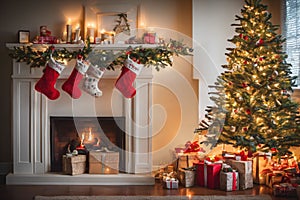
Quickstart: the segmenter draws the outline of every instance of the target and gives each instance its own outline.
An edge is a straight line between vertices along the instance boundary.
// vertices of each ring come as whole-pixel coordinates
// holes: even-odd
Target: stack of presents
[[[175,162],[156,173],[156,178],[162,181],[165,188],[172,189],[177,189],[179,184],[185,187],[206,187],[210,189],[217,189],[227,191],[245,190],[253,187],[254,184],[258,184],[265,185],[271,188],[274,196],[285,196],[283,197],[297,196],[297,190],[300,191],[300,173],[298,163],[294,157],[284,156],[286,157],[280,159],[272,157],[272,153],[256,153],[250,157],[243,151],[236,153],[223,152],[222,155],[206,156],[200,156],[202,149],[196,149],[196,151],[185,150],[184,152],[177,152],[176,155],[176,162]],[[197,145],[192,143],[191,145]]]
[[[79,155],[76,153],[69,154],[65,155],[63,155],[62,161],[63,167],[63,172],[64,174],[73,175],[77,175],[82,174],[87,172],[90,174],[118,174],[119,172],[119,152],[108,151],[107,149],[105,150],[99,150],[89,151],[87,155]]]

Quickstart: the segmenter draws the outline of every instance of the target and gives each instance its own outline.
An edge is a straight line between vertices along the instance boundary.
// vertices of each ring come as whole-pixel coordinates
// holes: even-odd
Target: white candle
[[[66,41],[67,43],[71,43],[72,39],[72,25],[68,24],[66,26],[67,33],[67,37]]]
[[[95,28],[93,27],[87,27],[87,38],[89,38],[90,43],[94,43],[95,41]]]

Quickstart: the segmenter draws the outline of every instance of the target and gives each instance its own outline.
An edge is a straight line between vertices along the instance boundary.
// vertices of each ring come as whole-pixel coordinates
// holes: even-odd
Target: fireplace
[[[135,97],[131,99],[124,98],[121,93],[116,90],[114,85],[120,74],[120,70],[111,71],[107,70],[99,82],[99,88],[103,91],[103,95],[97,99],[82,91],[82,96],[78,99],[73,99],[61,89],[62,85],[72,72],[75,62],[71,61],[60,75],[56,83],[55,87],[60,93],[60,97],[53,101],[42,95],[34,89],[35,84],[43,74],[43,67],[39,68],[32,68],[24,63],[20,63],[13,60],[13,66],[12,83],[13,87],[12,94],[13,98],[12,107],[13,125],[12,123],[13,147],[13,172],[7,175],[5,184],[52,185],[64,184],[71,185],[150,185],[154,184],[154,179],[151,175],[152,167],[152,128],[151,119],[152,97],[152,68],[146,68],[137,76],[133,86],[138,90]],[[98,174],[84,174],[73,176],[64,174],[60,172],[60,164],[53,164],[53,160],[59,159],[60,155],[56,158],[52,153],[53,148],[51,140],[55,134],[55,126],[60,123],[60,120],[74,121],[81,120],[91,119],[96,120],[95,124],[101,124],[101,128],[100,133],[104,133],[101,139],[106,142],[105,146],[111,147],[112,146],[117,147],[121,150],[125,149],[120,155],[120,169],[122,173],[112,175]],[[67,122],[66,128],[58,128],[57,133],[62,131],[67,135],[64,142],[59,145],[66,146],[70,139],[81,134],[78,130],[68,132],[66,129],[74,130],[73,122]],[[110,131],[106,131],[106,125],[112,123],[123,124],[117,127],[124,132],[117,134],[122,136],[117,138],[110,135]],[[88,132],[90,128],[94,132],[94,127],[88,127],[84,132]],[[58,152],[59,155],[66,152]],[[75,134],[71,136],[68,134]]]
[[[62,172],[62,157],[67,153],[71,153],[75,150],[79,154],[88,155],[89,151],[93,150],[100,151],[110,151],[119,152],[119,172],[125,172],[125,131],[125,117],[72,117],[50,116],[50,134],[51,142],[50,140],[51,150],[51,172]]]

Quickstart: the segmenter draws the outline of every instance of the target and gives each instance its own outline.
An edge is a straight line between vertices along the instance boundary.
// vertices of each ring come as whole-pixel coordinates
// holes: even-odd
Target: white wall
[[[194,58],[194,74],[195,78],[199,79],[199,118],[202,120],[205,114],[205,109],[207,105],[213,105],[208,96],[208,85],[213,85],[217,77],[222,71],[221,65],[226,64],[226,58],[225,56],[226,48],[232,46],[227,40],[232,38],[234,34],[234,27],[230,26],[234,22],[236,14],[240,14],[240,10],[244,4],[244,1],[238,0],[209,0],[211,1],[203,0],[193,0],[193,34],[195,54]]]

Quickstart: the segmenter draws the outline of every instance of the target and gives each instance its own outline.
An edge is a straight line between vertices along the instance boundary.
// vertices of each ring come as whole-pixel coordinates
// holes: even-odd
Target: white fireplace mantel
[[[154,179],[151,175],[152,167],[152,128],[150,116],[151,116],[150,110],[152,106],[152,89],[151,84],[153,76],[151,68],[145,68],[135,81],[134,86],[137,90],[136,96],[131,99],[126,99],[115,89],[113,85],[121,70],[110,71],[106,71],[100,82],[99,88],[105,90],[105,94],[101,97],[95,98],[83,92],[82,96],[76,100],[73,99],[60,89],[63,82],[66,80],[73,69],[73,65],[67,66],[57,80],[56,87],[61,93],[59,99],[53,101],[48,99],[43,95],[34,90],[34,86],[43,73],[43,67],[39,68],[32,68],[24,63],[17,62],[13,59],[13,70],[12,79],[13,89],[12,93],[13,97],[13,133],[13,172],[6,177],[7,184],[43,184],[50,185],[54,184],[85,185],[108,185],[112,184],[123,185],[148,185],[154,184]],[[127,173],[115,175],[102,175],[86,174],[74,176],[59,174],[50,172],[50,116],[124,116],[126,121],[125,127],[126,137],[126,161],[125,166]],[[128,46],[121,46],[116,45],[102,48],[118,50],[127,48]],[[7,44],[8,49],[18,45]],[[73,46],[68,46],[68,48],[78,48]]]

